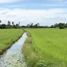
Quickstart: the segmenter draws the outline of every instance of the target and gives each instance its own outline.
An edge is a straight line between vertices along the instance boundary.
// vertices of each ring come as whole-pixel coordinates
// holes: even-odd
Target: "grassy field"
[[[13,43],[17,40],[18,40],[21,35],[22,35],[23,31],[24,30],[18,29],[0,29],[0,54],[1,54],[13,44],[11,43]]]
[[[26,61],[28,65],[28,67],[67,67],[67,29],[27,29],[28,33],[29,32],[27,41],[26,42],[23,49],[23,52],[26,59]]]

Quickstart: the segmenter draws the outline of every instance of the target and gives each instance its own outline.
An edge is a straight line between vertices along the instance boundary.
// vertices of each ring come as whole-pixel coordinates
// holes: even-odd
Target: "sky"
[[[0,0],[0,18],[2,21],[2,23],[7,23],[8,19],[10,21],[14,21],[15,23],[19,23],[20,21],[20,25],[26,25],[32,23],[37,24],[35,23],[40,23],[40,25],[51,25],[56,23],[60,23],[61,21],[61,23],[65,22],[66,24],[67,20],[67,0]]]

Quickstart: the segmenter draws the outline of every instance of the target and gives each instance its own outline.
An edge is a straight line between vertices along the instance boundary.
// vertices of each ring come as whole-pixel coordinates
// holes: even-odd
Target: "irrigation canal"
[[[7,50],[3,55],[0,55],[0,67],[27,67],[25,61],[24,62],[24,57],[22,53],[22,50],[21,50],[27,37],[27,33],[24,33],[20,39],[12,45],[12,47]]]

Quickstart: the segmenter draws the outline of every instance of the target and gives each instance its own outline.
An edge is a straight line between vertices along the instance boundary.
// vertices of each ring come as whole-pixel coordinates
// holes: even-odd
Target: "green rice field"
[[[0,29],[0,54],[1,54],[13,44],[11,43],[13,43],[17,40],[18,40],[21,35],[22,35],[23,31],[22,29]]]
[[[30,33],[28,33],[28,38],[24,46],[23,50],[24,56],[25,56],[28,67],[67,67],[67,29],[28,29],[26,30]]]

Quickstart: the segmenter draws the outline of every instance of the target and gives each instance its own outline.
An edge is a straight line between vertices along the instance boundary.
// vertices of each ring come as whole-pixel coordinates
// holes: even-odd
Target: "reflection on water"
[[[24,57],[23,57],[21,48],[22,48],[25,41],[27,37],[27,34],[25,32],[22,37],[14,44],[13,45],[11,48],[6,51],[6,53],[5,53],[1,56],[0,57],[0,67],[26,67],[26,65],[24,61]]]

